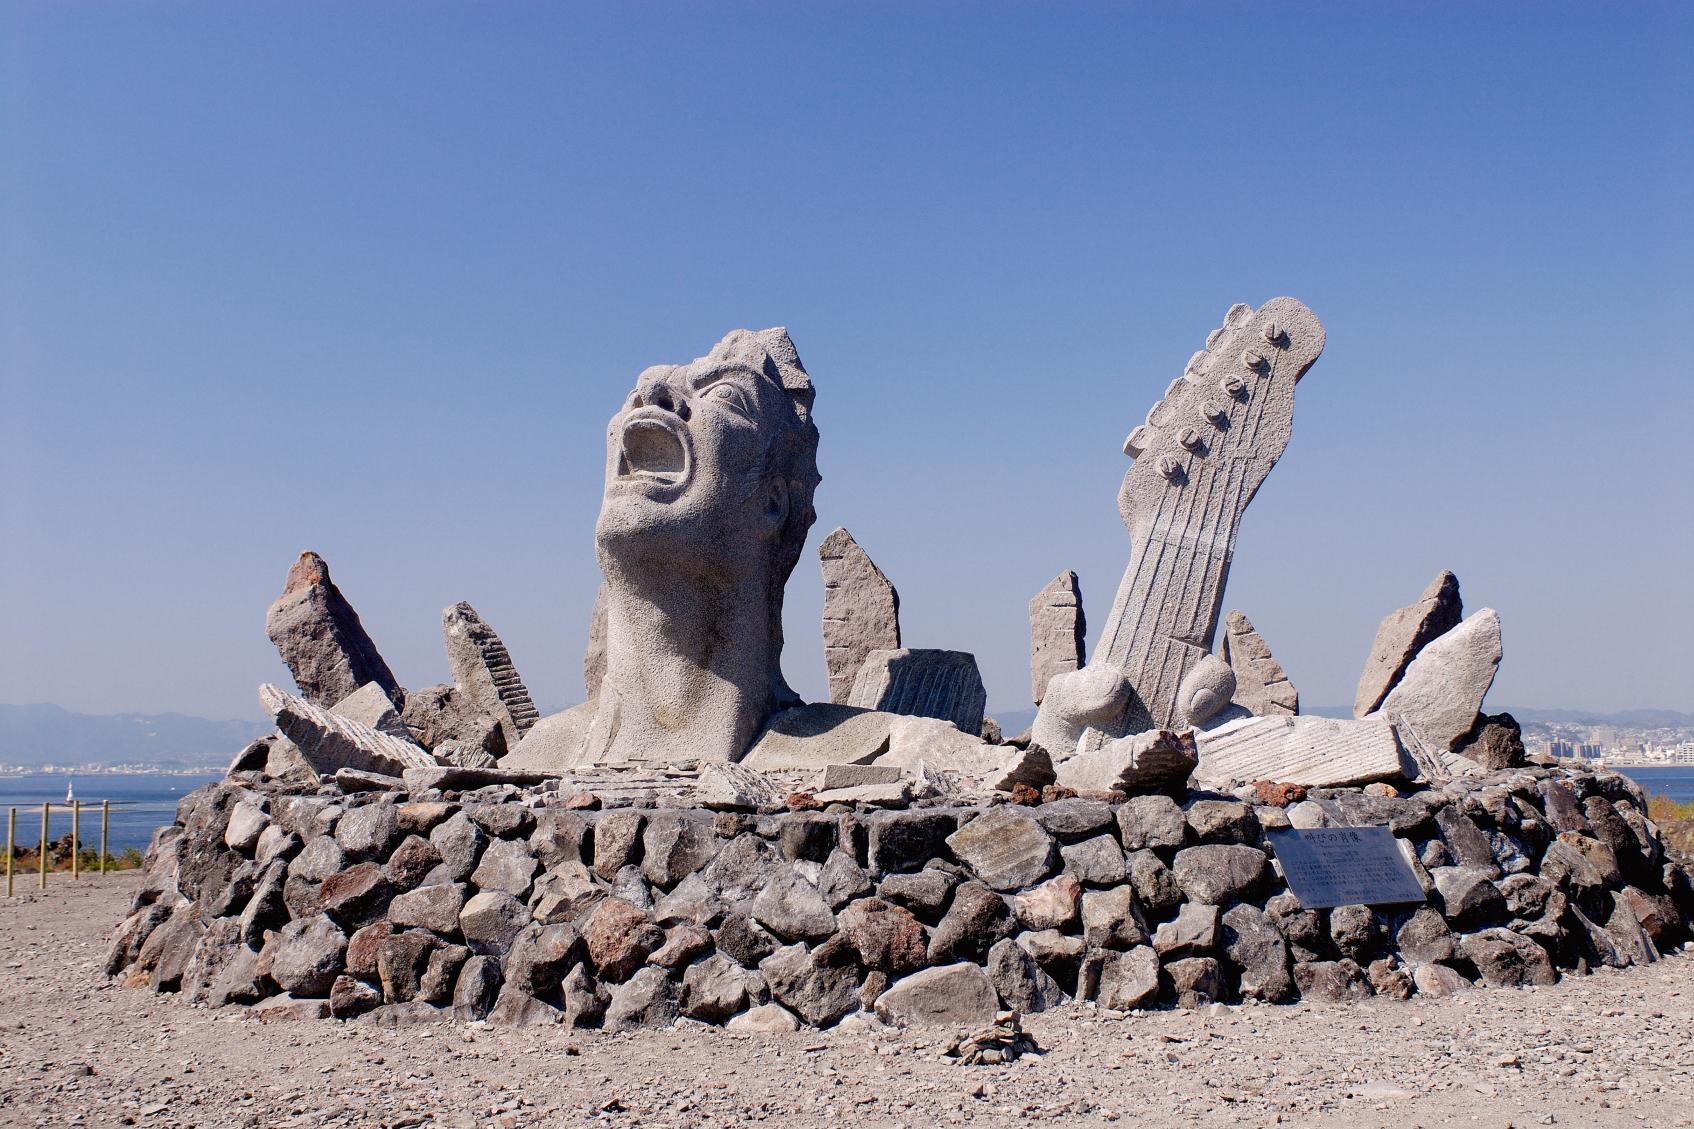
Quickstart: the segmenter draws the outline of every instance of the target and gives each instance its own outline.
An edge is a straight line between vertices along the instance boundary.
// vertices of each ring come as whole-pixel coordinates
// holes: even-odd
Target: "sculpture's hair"
[[[769,438],[762,461],[764,473],[780,473],[788,487],[788,512],[784,528],[776,543],[771,580],[772,639],[782,640],[781,612],[785,585],[803,551],[808,532],[815,521],[814,494],[821,479],[816,462],[819,434],[811,416],[816,392],[784,327],[756,331],[734,330],[715,346],[707,358],[717,362],[738,362],[764,374],[783,389],[794,412]],[[775,672],[777,686],[773,687],[780,705],[799,700]]]

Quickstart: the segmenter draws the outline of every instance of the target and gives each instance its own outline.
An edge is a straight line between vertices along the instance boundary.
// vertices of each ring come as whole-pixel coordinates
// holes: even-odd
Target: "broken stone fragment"
[[[414,737],[402,720],[399,713],[379,684],[367,683],[329,708],[333,713],[404,741],[415,743]]]
[[[1501,659],[1501,634],[1498,614],[1485,607],[1421,649],[1406,669],[1403,677],[1384,699],[1378,712],[1392,721],[1403,734],[1409,728],[1422,748],[1441,758],[1454,751],[1475,725],[1483,701],[1493,681]]]
[[[1381,622],[1358,684],[1354,706],[1354,717],[1361,718],[1377,710],[1401,679],[1410,663],[1427,644],[1459,624],[1463,613],[1457,577],[1449,571],[1442,571],[1431,583],[1417,602],[1392,613]]]
[[[507,751],[505,731],[496,719],[480,711],[476,704],[454,686],[441,684],[409,692],[401,718],[414,739],[428,749],[453,747],[480,750],[498,761]]]
[[[1186,782],[1198,763],[1194,733],[1190,731],[1150,730],[1114,740],[1096,749],[1080,752],[1056,764],[1056,783],[1079,792],[1109,792],[1132,793],[1158,790],[1181,785]]]
[[[528,691],[518,674],[505,644],[469,603],[461,602],[443,610],[443,631],[448,659],[455,686],[471,710],[494,720],[502,730],[504,749],[513,749],[540,717]]]
[[[882,649],[869,652],[858,670],[847,703],[853,706],[901,715],[938,718],[953,723],[961,732],[977,737],[982,731],[986,694],[974,656],[965,652],[928,649]]]
[[[1223,657],[1234,671],[1236,682],[1232,703],[1256,716],[1295,715],[1299,713],[1299,694],[1262,638],[1245,615],[1238,611],[1231,611],[1226,615],[1222,649]]]
[[[359,617],[331,579],[327,564],[314,552],[304,552],[289,570],[283,593],[267,612],[266,630],[292,674],[302,696],[311,704],[326,708],[349,696],[367,683],[376,683],[395,706],[404,705],[404,693],[360,622]]]
[[[1058,575],[1031,600],[1029,606],[1031,642],[1031,690],[1033,702],[1039,707],[1045,697],[1048,684],[1054,676],[1076,671],[1084,665],[1086,625],[1077,574],[1072,570]]]
[[[836,528],[820,545],[819,554],[825,592],[822,623],[830,702],[847,704],[857,675],[868,655],[873,651],[898,649],[901,644],[898,615],[899,601],[898,592],[845,528]]]
[[[417,745],[340,716],[266,683],[260,689],[260,700],[282,732],[319,775],[332,775],[342,767],[399,776],[406,769],[434,766],[437,761],[426,751]]]

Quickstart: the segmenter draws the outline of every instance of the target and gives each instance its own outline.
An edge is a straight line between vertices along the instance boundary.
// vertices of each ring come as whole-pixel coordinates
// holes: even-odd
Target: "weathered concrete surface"
[[[1033,701],[1038,707],[1044,699],[1049,681],[1056,675],[1076,671],[1085,663],[1086,623],[1077,573],[1067,570],[1056,577],[1031,600],[1029,606],[1031,642],[1031,692]]]
[[[1295,715],[1299,714],[1299,697],[1297,691],[1261,636],[1243,613],[1231,610],[1226,616],[1222,648],[1223,656],[1235,673],[1236,684],[1232,702],[1256,716]]]
[[[606,586],[606,670],[583,752],[592,763],[740,759],[770,715],[799,701],[781,674],[783,592],[813,522],[818,432],[812,420],[813,387],[785,330],[732,331],[705,356],[687,364],[647,368],[608,425],[605,490],[596,529],[596,550]]]
[[[304,697],[311,704],[326,708],[348,697],[366,683],[377,683],[397,708],[404,704],[404,692],[363,627],[355,610],[332,581],[327,564],[315,553],[307,551],[290,568],[283,592],[267,611],[266,629]]]
[[[937,718],[948,721],[967,734],[980,735],[987,696],[973,655],[965,652],[928,649],[890,649],[870,652],[859,669],[847,702],[852,706],[897,714]]]
[[[1376,710],[1401,679],[1409,665],[1423,647],[1458,624],[1462,616],[1462,604],[1458,579],[1451,571],[1443,571],[1435,577],[1417,602],[1392,613],[1382,620],[1359,680],[1354,705],[1354,717],[1363,717]]]
[[[847,704],[860,668],[870,652],[900,648],[899,593],[846,529],[837,527],[818,547],[825,591],[822,618],[825,659],[831,703]]]
[[[501,726],[506,750],[516,749],[523,735],[539,720],[539,714],[501,639],[468,602],[460,602],[443,610],[443,631],[446,649],[455,685],[477,711],[494,719]]]
[[[1195,735],[1200,760],[1194,776],[1198,783],[1216,786],[1264,780],[1315,787],[1334,787],[1418,775],[1417,767],[1402,749],[1392,725],[1383,717],[1353,720],[1306,716],[1247,717]]]

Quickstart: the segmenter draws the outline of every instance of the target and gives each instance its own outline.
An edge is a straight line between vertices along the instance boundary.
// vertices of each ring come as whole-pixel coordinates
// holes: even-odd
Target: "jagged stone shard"
[[[1223,656],[1236,674],[1236,686],[1232,701],[1256,716],[1297,715],[1299,711],[1298,693],[1260,635],[1242,612],[1232,611],[1226,615],[1223,642]]]
[[[830,701],[841,705],[848,702],[858,672],[871,651],[900,648],[898,592],[845,528],[837,528],[820,544],[819,555],[825,590],[822,625]]]
[[[1220,786],[1264,780],[1315,787],[1338,787],[1419,775],[1418,768],[1401,746],[1393,726],[1383,717],[1355,720],[1305,716],[1260,716],[1240,719],[1196,734],[1199,763],[1193,777],[1198,784]]]
[[[1451,571],[1442,571],[1430,584],[1417,602],[1392,613],[1382,620],[1358,684],[1354,707],[1354,717],[1364,717],[1377,709],[1402,678],[1408,666],[1424,646],[1458,625],[1462,617],[1462,605],[1458,579]]]
[[[1155,730],[1143,732],[1116,739],[1097,749],[1081,752],[1056,765],[1056,783],[1076,791],[1116,791],[1128,794],[1181,787],[1190,777],[1197,764],[1196,740],[1192,731]]]
[[[587,697],[590,701],[597,697],[606,671],[606,622],[607,588],[603,581],[597,591],[591,614],[589,640],[584,657],[584,684]]]
[[[376,683],[397,707],[404,705],[404,692],[361,624],[356,612],[331,579],[328,566],[315,552],[304,552],[289,570],[283,593],[267,611],[266,630],[292,674],[303,697],[312,704],[326,708],[347,697],[367,683]]]
[[[1255,310],[1237,304],[1133,434],[1124,449],[1135,461],[1119,491],[1119,509],[1132,537],[1131,559],[1090,662],[1123,671],[1133,692],[1120,717],[1083,735],[1081,748],[1098,748],[1116,736],[1183,723],[1186,719],[1178,691],[1190,669],[1210,653],[1241,516],[1286,446],[1290,434],[1295,385],[1322,352],[1325,335],[1320,321],[1300,302],[1282,296]]]
[[[1476,723],[1481,706],[1494,678],[1502,655],[1500,621],[1494,609],[1483,608],[1422,648],[1406,669],[1405,675],[1383,701],[1379,712],[1403,732],[1412,731],[1418,747],[1440,757],[1455,751]]]
[[[367,683],[358,690],[330,707],[332,713],[409,742],[415,739],[381,687],[375,683]]]
[[[263,684],[259,691],[261,703],[275,719],[279,730],[298,750],[310,767],[320,775],[331,776],[341,767],[398,776],[409,768],[436,767],[438,761],[421,747],[318,707],[271,684]]]
[[[515,749],[521,738],[538,719],[539,714],[501,639],[468,602],[460,602],[443,611],[443,631],[450,668],[457,688],[474,710],[495,720],[501,728],[506,749]]]
[[[980,735],[987,696],[974,656],[966,652],[926,649],[893,649],[871,651],[858,671],[848,702],[851,706],[910,716],[931,717],[948,721],[967,734]]]
[[[1067,570],[1056,577],[1031,600],[1029,607],[1031,642],[1031,691],[1033,701],[1038,707],[1044,699],[1048,683],[1055,675],[1079,669],[1085,661],[1086,624],[1077,573]]]

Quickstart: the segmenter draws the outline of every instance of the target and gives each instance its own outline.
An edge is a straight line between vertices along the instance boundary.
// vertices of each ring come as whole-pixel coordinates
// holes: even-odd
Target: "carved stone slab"
[[[1237,679],[1232,702],[1257,716],[1296,715],[1299,711],[1298,693],[1260,635],[1242,612],[1232,610],[1226,617],[1222,648],[1224,658],[1230,665]]]
[[[443,611],[443,631],[446,649],[455,684],[476,711],[494,719],[502,730],[506,749],[515,749],[521,738],[538,719],[539,714],[501,639],[469,603],[461,601]]]
[[[398,776],[408,768],[436,768],[439,762],[421,747],[318,707],[271,684],[263,684],[259,691],[261,703],[274,718],[279,729],[318,774],[332,777],[341,767]]]
[[[951,722],[965,734],[980,735],[987,696],[974,656],[965,652],[919,649],[875,650],[868,655],[855,678],[848,705],[903,715],[938,718]]]
[[[1285,448],[1291,429],[1295,385],[1322,352],[1326,334],[1317,318],[1300,302],[1283,296],[1257,309],[1237,304],[1127,441],[1124,452],[1135,460],[1119,491],[1119,509],[1132,537],[1131,559],[1091,659],[1126,672],[1133,691],[1121,716],[1084,736],[1084,750],[1125,734],[1187,723],[1178,692],[1187,673],[1209,655],[1242,514]]]
[[[825,590],[822,618],[825,657],[831,703],[847,703],[860,668],[871,651],[900,648],[899,597],[895,588],[844,527],[835,529],[818,548]]]
[[[292,674],[304,699],[325,708],[346,698],[367,683],[376,683],[397,708],[405,703],[403,691],[362,625],[356,612],[331,579],[327,563],[314,552],[304,552],[289,570],[284,591],[267,611],[266,630]]]
[[[1029,606],[1031,641],[1031,690],[1033,703],[1039,706],[1045,695],[1048,683],[1054,675],[1078,670],[1085,661],[1086,625],[1077,573],[1067,570],[1056,577],[1031,600]]]
[[[1474,725],[1502,657],[1500,618],[1493,609],[1483,608],[1424,647],[1407,667],[1403,677],[1382,703],[1380,713],[1398,724],[1405,722],[1415,728],[1421,742],[1437,755],[1453,752]]]
[[[1200,762],[1193,776],[1198,783],[1219,786],[1263,780],[1319,787],[1334,787],[1419,775],[1419,769],[1402,748],[1393,726],[1381,717],[1359,720],[1337,719],[1312,716],[1247,717],[1195,734]]]
[[[1458,579],[1451,571],[1442,571],[1430,584],[1416,603],[1393,612],[1382,620],[1359,680],[1354,707],[1354,717],[1362,717],[1376,710],[1403,676],[1407,667],[1423,647],[1458,624],[1462,617],[1462,604]]]
[[[1348,905],[1423,903],[1426,895],[1392,832],[1384,826],[1287,829],[1267,833],[1285,878],[1303,909],[1311,910]]]

